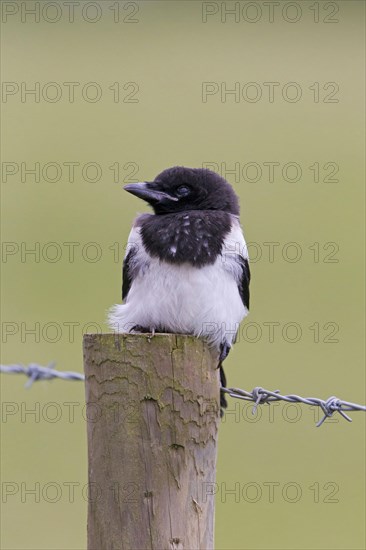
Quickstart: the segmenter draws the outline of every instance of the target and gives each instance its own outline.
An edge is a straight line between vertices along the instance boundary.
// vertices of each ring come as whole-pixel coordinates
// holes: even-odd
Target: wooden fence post
[[[203,341],[190,336],[158,334],[151,338],[144,334],[86,334],[84,338],[84,366],[86,378],[89,501],[88,506],[88,550],[119,550],[214,549],[214,487],[216,471],[217,438],[219,419],[219,372],[217,368],[218,358]]]

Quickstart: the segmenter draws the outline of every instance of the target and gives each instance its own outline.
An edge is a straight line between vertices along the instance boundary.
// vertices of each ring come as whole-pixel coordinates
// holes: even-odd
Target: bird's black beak
[[[165,199],[173,201],[177,201],[179,199],[163,191],[159,190],[154,182],[140,182],[138,183],[133,183],[125,185],[124,189],[130,193],[146,201],[151,204],[163,201]]]

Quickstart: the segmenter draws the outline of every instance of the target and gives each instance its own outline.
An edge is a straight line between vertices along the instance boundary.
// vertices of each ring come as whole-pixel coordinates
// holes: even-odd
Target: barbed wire
[[[366,411],[366,406],[342,400],[334,396],[331,397],[326,400],[310,397],[304,398],[297,395],[281,395],[279,390],[271,391],[260,387],[256,387],[250,392],[236,388],[221,388],[223,392],[234,398],[247,401],[252,401],[254,405],[252,413],[255,414],[258,406],[265,404],[270,405],[271,402],[283,401],[293,403],[307,404],[320,407],[324,413],[324,417],[315,425],[319,427],[324,423],[326,419],[332,417],[334,413],[338,413],[349,422],[353,420],[345,413],[351,411]],[[25,374],[29,379],[25,386],[28,389],[35,381],[55,379],[76,380],[80,381],[85,380],[84,375],[76,372],[66,371],[58,371],[54,369],[55,363],[53,362],[46,366],[42,366],[32,363],[27,366],[18,364],[12,365],[0,365],[0,372],[14,374]]]
[[[7,365],[0,365],[0,372],[14,374],[25,374],[29,379],[25,386],[28,389],[35,381],[55,379],[55,378],[69,380],[84,380],[85,378],[83,374],[67,371],[58,371],[54,369],[56,363],[52,362],[47,366],[42,366],[32,363],[27,366],[25,366],[18,364],[6,366]]]
[[[251,392],[235,388],[222,388],[222,391],[234,398],[254,402],[253,413],[255,415],[258,405],[279,401],[284,401],[292,403],[298,403],[307,404],[320,407],[324,413],[324,417],[315,426],[320,427],[328,417],[332,417],[335,412],[337,412],[348,421],[352,423],[352,419],[344,411],[366,411],[366,406],[340,400],[338,397],[333,396],[325,400],[310,397],[304,398],[297,395],[281,395],[278,390],[273,391],[267,390],[261,387],[257,387]]]

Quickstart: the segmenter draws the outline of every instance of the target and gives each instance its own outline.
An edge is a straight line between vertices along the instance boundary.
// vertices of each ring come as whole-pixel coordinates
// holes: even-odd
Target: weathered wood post
[[[84,364],[86,379],[86,387],[89,481],[88,528],[88,550],[120,550],[213,549],[214,517],[214,492],[219,414],[219,372],[217,368],[218,357],[203,341],[189,336],[158,334],[151,338],[143,334],[89,334],[84,336]]]

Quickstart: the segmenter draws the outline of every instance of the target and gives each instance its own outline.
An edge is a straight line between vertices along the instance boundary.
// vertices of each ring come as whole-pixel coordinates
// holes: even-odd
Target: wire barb
[[[279,390],[270,391],[258,386],[253,389],[252,392],[236,388],[221,388],[222,391],[234,398],[254,402],[252,414],[256,414],[258,406],[265,404],[270,405],[271,402],[282,401],[293,403],[307,404],[313,406],[317,406],[321,408],[324,414],[323,418],[315,425],[319,427],[324,423],[326,419],[332,417],[334,413],[338,413],[349,422],[353,420],[347,415],[345,411],[366,411],[366,406],[340,400],[339,398],[332,396],[325,401],[321,399],[309,397],[305,398],[295,395],[281,395]],[[0,372],[15,374],[25,374],[29,379],[24,387],[29,388],[35,381],[42,380],[49,380],[55,378],[69,380],[85,380],[84,375],[76,372],[64,371],[65,372],[54,370],[55,363],[51,362],[48,366],[42,366],[32,363],[27,366],[19,365],[0,365]]]

